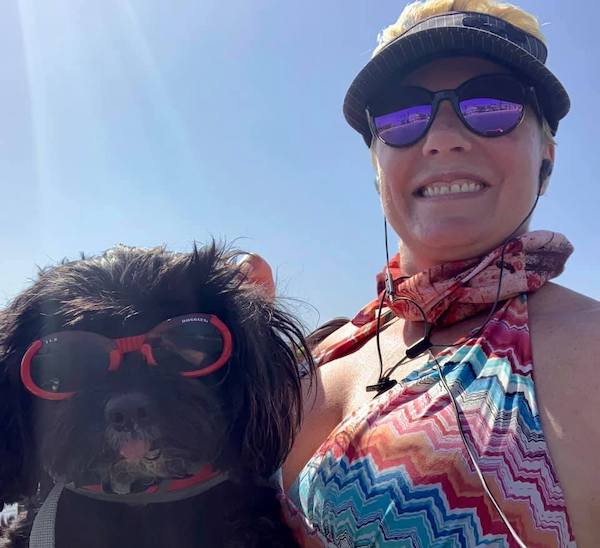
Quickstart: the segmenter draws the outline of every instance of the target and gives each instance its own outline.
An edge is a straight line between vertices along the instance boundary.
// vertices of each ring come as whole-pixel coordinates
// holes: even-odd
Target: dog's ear
[[[235,377],[240,380],[238,385],[244,403],[238,410],[238,417],[235,431],[244,433],[241,455],[244,465],[265,477],[272,475],[281,465],[290,451],[302,418],[302,387],[303,377],[313,378],[314,364],[300,326],[290,315],[279,309],[264,295],[254,301],[252,312],[248,315],[242,328],[243,333],[234,334],[234,355],[231,366],[236,369]]]
[[[248,253],[243,256],[239,263],[239,269],[246,277],[244,282],[256,285],[261,290],[268,301],[274,302],[276,290],[272,270],[268,262],[258,254],[254,253]]]
[[[39,479],[38,468],[35,464],[37,460],[37,448],[32,439],[30,424],[31,416],[30,399],[21,386],[17,353],[8,348],[3,342],[7,337],[0,337],[0,509],[4,503],[16,502],[26,497],[32,496],[37,490]],[[8,327],[8,322],[4,321],[0,311],[0,330]]]

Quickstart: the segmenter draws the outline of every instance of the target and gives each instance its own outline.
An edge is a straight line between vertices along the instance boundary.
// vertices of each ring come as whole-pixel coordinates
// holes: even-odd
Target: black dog
[[[213,244],[189,254],[172,253],[161,248],[146,250],[118,246],[97,257],[67,262],[40,272],[37,281],[0,314],[0,504],[18,501],[23,509],[17,527],[3,533],[6,547],[26,547],[33,518],[48,494],[64,483],[55,517],[55,544],[56,548],[145,547],[279,547],[296,545],[291,533],[281,520],[277,488],[270,480],[288,454],[301,419],[300,362],[314,368],[299,325],[246,280],[235,262],[235,254]]]

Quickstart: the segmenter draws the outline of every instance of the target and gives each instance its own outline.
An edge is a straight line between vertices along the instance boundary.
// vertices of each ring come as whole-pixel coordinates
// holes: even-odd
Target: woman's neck
[[[445,262],[440,260],[436,261],[430,258],[422,256],[418,256],[413,253],[407,248],[404,245],[400,244],[399,249],[401,270],[404,276],[412,276],[418,273],[429,269]]]
[[[529,229],[529,223],[527,223],[511,234],[501,236],[496,239],[485,240],[479,240],[471,242],[467,245],[459,245],[452,247],[429,249],[422,245],[418,246],[418,253],[408,247],[401,242],[399,245],[400,263],[402,267],[402,273],[406,276],[411,276],[429,269],[433,267],[455,261],[469,260],[484,256],[498,247],[502,246],[508,239],[518,237],[526,233]]]

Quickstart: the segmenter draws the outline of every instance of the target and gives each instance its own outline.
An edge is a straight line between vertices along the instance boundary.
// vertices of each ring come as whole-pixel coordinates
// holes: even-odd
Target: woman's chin
[[[416,254],[420,254],[425,250],[428,255],[440,262],[465,259],[480,255],[490,248],[490,242],[494,241],[493,235],[482,226],[480,221],[476,222],[463,219],[453,219],[446,222],[440,222],[421,227],[410,236],[402,239],[404,243],[414,250],[421,250]]]

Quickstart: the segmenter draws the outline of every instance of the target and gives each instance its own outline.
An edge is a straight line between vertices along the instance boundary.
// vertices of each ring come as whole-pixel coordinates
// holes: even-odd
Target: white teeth
[[[421,195],[424,197],[431,197],[440,195],[460,193],[465,193],[476,192],[482,189],[484,187],[481,183],[463,179],[461,180],[457,180],[450,183],[435,182],[424,187],[421,191]]]

